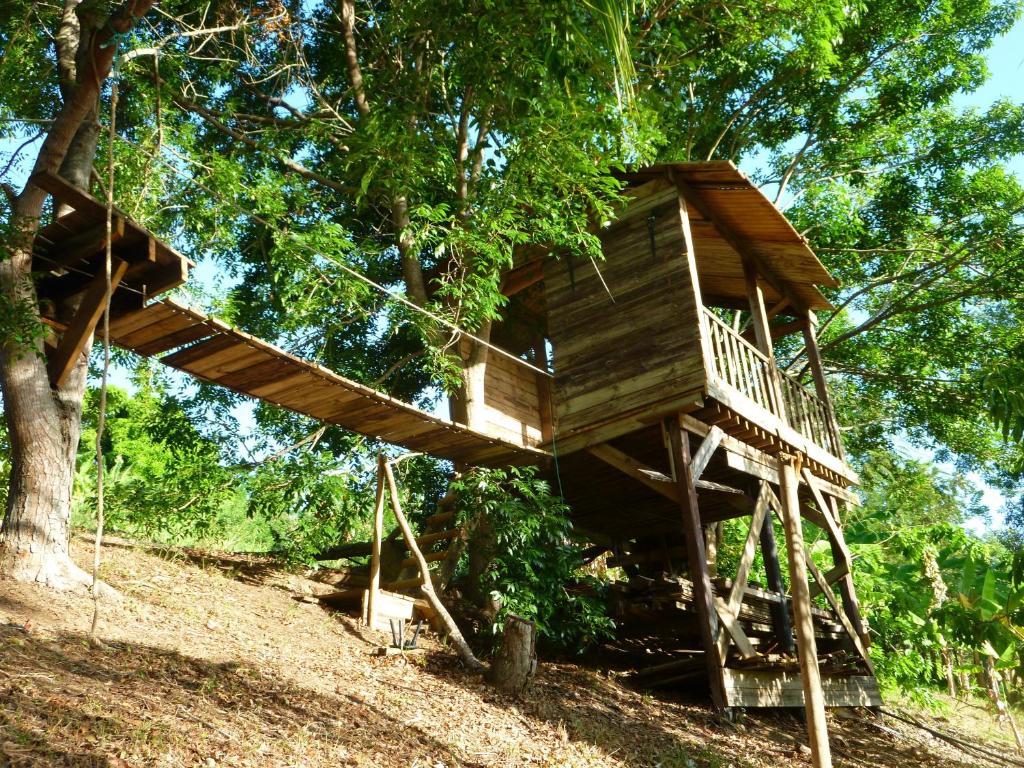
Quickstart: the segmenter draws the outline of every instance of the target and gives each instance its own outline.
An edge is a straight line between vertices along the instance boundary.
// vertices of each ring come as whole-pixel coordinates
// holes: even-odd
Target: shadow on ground
[[[288,684],[251,665],[209,663],[180,653],[145,645],[118,642],[96,649],[80,634],[64,634],[49,639],[38,637],[14,624],[0,626],[0,766],[32,766],[221,765],[325,765],[408,766],[418,759],[421,764],[459,764],[448,747],[353,696],[328,696]]]

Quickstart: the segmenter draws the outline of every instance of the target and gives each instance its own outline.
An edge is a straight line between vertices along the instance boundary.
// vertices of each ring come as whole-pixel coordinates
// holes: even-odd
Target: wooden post
[[[783,394],[781,376],[775,361],[771,331],[768,321],[763,292],[759,284],[757,270],[747,257],[742,259],[747,297],[750,308],[757,349],[768,358],[769,378],[772,386],[777,415],[782,421],[787,423],[786,411]]]
[[[784,601],[787,593],[781,571],[779,557],[772,520],[771,516],[766,516],[760,535],[761,550],[765,568],[767,587],[772,591],[782,596]],[[795,649],[792,626],[787,605],[783,602],[771,604],[771,609],[774,630],[784,652],[792,654]]]
[[[839,458],[845,460],[838,424],[834,411],[824,371],[816,334],[816,324],[813,315],[809,309],[800,314],[799,318],[804,339],[806,353],[810,370],[814,381],[816,393],[824,405],[829,423],[828,427],[834,443],[835,455]]]
[[[473,653],[454,620],[435,592],[427,563],[416,541],[410,526],[402,511],[396,482],[390,464],[384,460],[382,464],[389,491],[392,508],[407,545],[417,563],[422,578],[421,590],[434,612],[443,624],[450,639],[456,647],[462,659],[472,671],[482,673],[486,669]]]
[[[846,574],[839,581],[840,592],[846,614],[860,637],[865,647],[870,647],[870,637],[864,626],[855,589],[852,570],[852,559],[846,546],[845,541],[829,533],[830,547],[833,555],[833,559],[835,563],[846,562],[848,566]],[[838,501],[831,496],[832,509],[824,514],[831,514],[840,535],[842,530]]]
[[[719,709],[727,708],[722,671],[724,663],[717,644],[718,624],[712,588],[709,576],[697,501],[697,495],[692,473],[688,434],[681,429],[678,417],[671,417],[665,423],[682,518],[690,578],[693,583],[694,602],[698,616],[702,642],[704,648],[712,702]]]
[[[814,631],[798,495],[800,458],[779,453],[782,515],[786,538],[798,656],[800,666],[812,763],[815,768],[831,768],[832,764]]]
[[[378,465],[377,482],[371,550],[370,571],[367,607],[367,625],[372,629],[376,624],[380,578],[381,545],[383,530],[384,489],[385,475],[384,467],[385,461],[384,454],[378,454]]]

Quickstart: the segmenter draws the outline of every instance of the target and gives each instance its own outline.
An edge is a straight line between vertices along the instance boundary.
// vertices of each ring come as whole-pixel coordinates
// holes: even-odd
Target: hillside
[[[521,700],[501,696],[461,670],[453,654],[431,637],[424,653],[404,658],[372,656],[379,642],[353,620],[294,598],[323,586],[265,563],[125,546],[106,547],[104,577],[124,595],[122,602],[103,606],[100,632],[106,647],[95,649],[86,641],[92,603],[88,599],[4,581],[0,593],[0,765],[137,766],[653,766],[772,766],[776,768],[809,765],[801,723],[787,714],[747,715],[737,725],[720,720],[703,702],[641,694],[592,669],[565,663],[542,664],[535,687]],[[831,716],[832,740],[837,766],[977,765],[977,761],[889,718],[873,724],[865,713]],[[85,563],[90,546],[76,539],[76,558]],[[967,728],[995,728],[981,720]]]

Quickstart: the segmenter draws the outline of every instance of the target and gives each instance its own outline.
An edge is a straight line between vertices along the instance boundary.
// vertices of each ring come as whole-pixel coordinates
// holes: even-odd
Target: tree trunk
[[[536,628],[534,623],[510,614],[506,620],[501,647],[495,656],[488,676],[491,683],[507,693],[520,694],[526,690],[535,675],[537,666],[536,643]]]
[[[91,578],[68,557],[71,500],[89,345],[63,387],[51,388],[41,340],[29,342],[9,337],[0,349],[0,384],[13,455],[7,508],[0,530],[0,575],[63,589],[89,585]],[[63,105],[41,147],[32,172],[58,172],[78,187],[87,188],[98,140],[97,109],[100,85],[110,73],[115,47],[106,45],[114,34],[126,32],[153,5],[153,0],[127,0],[109,19],[89,14],[75,15],[80,6],[78,0],[67,0],[57,41]],[[0,262],[0,287],[5,305],[39,316],[39,302],[31,279],[32,249],[46,197],[43,191],[29,184],[13,201],[15,236],[9,259]],[[60,320],[68,321],[78,307],[73,300],[58,309]]]

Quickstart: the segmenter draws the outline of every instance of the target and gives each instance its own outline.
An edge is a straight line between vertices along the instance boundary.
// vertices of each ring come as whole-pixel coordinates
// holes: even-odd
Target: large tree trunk
[[[63,387],[51,388],[41,340],[29,343],[10,337],[0,349],[0,385],[13,454],[7,509],[0,530],[0,575],[66,589],[89,584],[90,578],[68,557],[71,500],[89,344]],[[79,187],[87,189],[98,139],[97,108],[100,85],[110,73],[115,47],[106,45],[114,34],[126,32],[152,5],[154,0],[128,0],[108,18],[87,14],[77,15],[79,0],[67,0],[60,29],[56,35],[63,104],[40,150],[32,172],[58,172]],[[6,304],[39,315],[39,302],[31,279],[32,249],[46,197],[43,191],[29,184],[13,201],[15,238],[9,259],[0,262],[0,289]],[[60,319],[68,322],[78,305],[73,301],[58,309]]]

